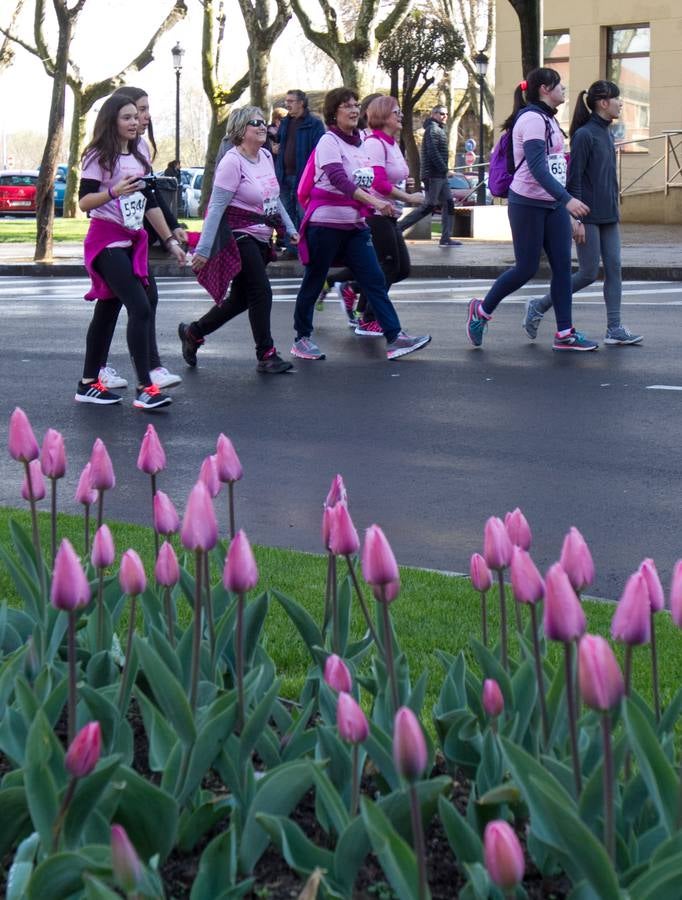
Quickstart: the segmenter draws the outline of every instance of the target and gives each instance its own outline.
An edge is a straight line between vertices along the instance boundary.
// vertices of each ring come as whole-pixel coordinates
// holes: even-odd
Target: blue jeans
[[[571,243],[572,237],[569,213],[563,204],[555,208],[534,206],[511,202],[508,206],[508,215],[511,227],[516,264],[497,279],[483,301],[483,310],[490,316],[504,298],[526,284],[537,273],[542,249],[546,252],[552,272],[550,290],[555,312],[558,332],[572,327],[571,258]]]
[[[285,176],[280,186],[280,198],[284,207],[297,230],[298,230],[303,216],[303,212],[298,202],[297,195],[297,190],[299,179],[294,175]],[[285,240],[285,246],[293,252],[297,252],[295,246],[290,244],[288,235]]]
[[[388,295],[384,275],[379,265],[368,228],[346,230],[326,226],[308,225],[306,231],[310,262],[305,268],[305,273],[297,296],[294,316],[295,338],[310,337],[313,331],[313,318],[314,308],[327,276],[330,267],[335,260],[340,260],[352,270],[364,294],[371,305],[389,343],[393,341],[401,330],[400,322]]]

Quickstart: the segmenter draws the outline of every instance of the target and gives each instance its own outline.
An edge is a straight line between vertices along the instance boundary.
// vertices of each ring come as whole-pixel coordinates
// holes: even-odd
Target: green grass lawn
[[[34,242],[36,238],[36,223],[35,218],[20,221],[12,220],[7,220],[0,218],[0,243],[11,243]],[[89,222],[87,218],[77,219],[71,219],[55,218],[53,234],[55,243],[66,242],[78,242],[82,241],[88,228]],[[201,230],[203,219],[183,219],[190,230]]]
[[[391,607],[400,643],[408,658],[413,681],[426,669],[429,681],[425,710],[426,720],[440,689],[442,670],[434,651],[439,648],[452,654],[467,649],[470,636],[480,637],[480,600],[467,579],[411,568],[401,568],[401,594]],[[297,600],[321,623],[327,561],[321,556],[265,547],[254,547],[260,574],[260,590],[275,588]],[[310,659],[305,645],[278,603],[272,599],[265,627],[265,644],[283,680],[283,694],[296,699],[303,684]],[[664,612],[656,617],[663,704],[667,703],[679,687],[680,657],[682,634],[673,625],[669,615]],[[140,553],[149,577],[153,572],[153,539],[151,530],[139,526],[108,522],[114,536],[118,559],[130,546]],[[591,632],[608,636],[613,607],[610,603],[585,600],[583,604]],[[652,697],[649,650],[637,649],[634,655],[634,686],[647,698]],[[62,515],[59,522],[59,536],[69,538],[78,552],[83,551],[83,527],[81,518]],[[27,512],[0,507],[0,542],[9,547],[9,520],[14,517],[30,534],[30,520]],[[7,572],[0,566],[0,597],[15,605],[18,601]],[[495,590],[488,595],[492,636],[498,635],[498,598]],[[41,515],[42,548],[49,548],[49,517]],[[359,609],[355,603],[353,614],[354,632],[358,637],[363,630]],[[550,658],[555,665],[561,660],[559,646],[550,645]],[[512,635],[510,653],[516,652],[516,643]],[[509,605],[509,621],[513,622],[513,611]],[[214,581],[221,573],[215,570]],[[338,571],[346,571],[343,563]]]

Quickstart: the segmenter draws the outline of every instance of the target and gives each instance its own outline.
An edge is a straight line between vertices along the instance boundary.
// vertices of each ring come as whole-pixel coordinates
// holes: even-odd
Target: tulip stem
[[[631,693],[633,648],[632,645],[626,643],[624,655],[624,692],[626,697],[630,697]],[[624,767],[624,778],[626,782],[630,780],[632,761],[630,750],[626,752]]]
[[[53,825],[52,832],[52,854],[58,851],[61,832],[66,814],[73,798],[78,779],[73,776],[69,783]]]
[[[24,461],[25,473],[28,493],[32,527],[32,535],[35,554],[35,562],[40,584],[43,613],[47,608],[47,587],[44,567],[42,557],[36,502],[34,495],[29,462]]]
[[[532,629],[533,645],[540,706],[542,722],[544,744],[547,750],[549,742],[549,721],[546,702],[543,667],[538,634],[538,628],[537,615],[535,605],[531,603],[530,606]],[[518,612],[519,604],[517,600],[516,604]]]
[[[51,554],[52,564],[54,567],[54,563],[56,554],[57,530],[57,479],[52,477],[50,478],[51,486]]]
[[[380,647],[379,639],[368,608],[362,593],[360,587],[351,557],[347,555],[345,556],[348,568],[361,609],[373,640],[376,646]]]
[[[480,591],[481,601],[482,623],[482,635],[483,643],[486,648],[488,647],[488,627],[487,604],[487,596],[485,591]]]
[[[337,585],[337,571],[336,558],[335,554],[331,554],[330,565],[331,563],[331,601],[332,623],[332,648],[334,653],[339,653],[340,642]]]
[[[652,609],[650,612],[650,627],[651,637],[650,642],[652,670],[653,694],[656,722],[660,723],[661,713],[658,667],[658,659],[655,628],[655,616]]]
[[[164,598],[168,629],[169,642],[172,648],[175,646],[174,623],[173,609],[171,599],[171,588],[167,585],[164,590]]]
[[[508,655],[507,632],[507,613],[505,591],[502,568],[497,570],[499,593],[500,609],[501,662],[505,671],[508,671]]]
[[[191,675],[190,692],[190,705],[193,715],[196,713],[201,647],[201,621],[202,599],[202,574],[203,568],[202,551],[198,548],[195,552],[195,586],[193,632]]]
[[[229,519],[230,539],[233,540],[235,535],[235,520],[234,497],[234,481],[228,481],[228,509]]]
[[[156,486],[156,475],[152,473],[150,477],[151,479],[152,503],[152,521],[153,523],[154,503],[154,499],[157,491]],[[159,551],[159,537],[157,532],[155,528],[153,530],[154,535],[155,559],[158,557]]]
[[[127,683],[130,669],[133,646],[133,638],[135,630],[136,610],[136,605],[137,595],[131,595],[128,632],[124,666],[121,678],[118,703],[119,713],[122,717],[124,713],[124,702],[127,690]]]
[[[352,781],[350,807],[350,813],[353,817],[357,814],[359,797],[360,778],[359,767],[359,748],[358,744],[354,744],[352,750]]]
[[[209,557],[205,552],[203,561],[204,563],[204,578],[205,582],[204,589],[207,625],[209,637],[210,659],[211,671],[213,668],[215,657],[215,648],[216,644],[212,602],[212,594],[210,582]]]
[[[399,708],[399,700],[393,653],[392,631],[388,603],[384,598],[384,585],[380,589],[382,597],[381,605],[384,629],[384,642],[385,662],[389,677],[393,707],[393,715],[396,714]]]
[[[98,567],[98,581],[97,604],[97,651],[104,650],[104,614],[103,593],[104,567]]]
[[[103,523],[103,512],[104,490],[100,489],[98,490],[97,511],[97,529],[99,529]]]
[[[86,557],[89,553],[89,548],[90,518],[90,507],[88,503],[84,507],[84,554]]]
[[[613,804],[614,798],[614,787],[613,782],[614,778],[610,720],[609,711],[602,712],[601,722],[603,741],[603,787],[604,809],[604,843],[611,862],[615,863],[615,845],[614,812]]]
[[[244,658],[243,635],[244,599],[244,593],[239,593],[237,599],[237,610],[236,619],[235,642],[236,678],[237,683],[238,705],[238,720],[237,725],[240,732],[242,731],[245,720],[244,677]]]
[[[332,555],[328,550],[327,559],[327,569],[326,578],[325,597],[322,629],[323,635],[327,628],[331,617],[331,565]]]
[[[515,618],[518,635],[521,636],[523,633],[523,624],[521,610],[521,603],[516,599],[514,600]]]
[[[679,793],[678,802],[678,807],[676,827],[678,830],[682,828],[682,757],[681,755],[680,764]]]
[[[70,745],[75,736],[76,722],[76,619],[75,612],[69,610],[68,615],[67,648],[68,652],[68,726],[68,744]]]
[[[425,850],[425,843],[421,813],[419,801],[415,786],[412,783],[409,787],[409,793],[411,820],[415,853],[417,858],[418,868],[418,894],[419,900],[425,900],[428,894],[428,889],[426,865]]]
[[[577,721],[572,669],[572,644],[565,641],[564,646],[565,680],[565,686],[568,711],[569,729],[576,796],[579,800],[582,791],[580,762],[577,729]]]

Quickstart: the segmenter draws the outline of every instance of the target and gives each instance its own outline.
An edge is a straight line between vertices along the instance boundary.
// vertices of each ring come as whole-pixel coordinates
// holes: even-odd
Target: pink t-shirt
[[[323,170],[323,166],[333,163],[342,164],[347,177],[358,186],[369,192],[374,175],[365,143],[357,147],[342,140],[331,132],[327,132],[320,139],[315,150],[315,187],[340,196],[344,196],[331,182]],[[329,206],[321,205],[311,214],[310,223],[327,224],[331,226],[358,227],[364,225],[364,219],[358,210],[350,206]]]
[[[515,166],[519,165],[524,156],[523,143],[530,140],[542,140],[546,145],[546,123],[549,119],[551,129],[550,154],[564,155],[564,140],[563,135],[555,119],[534,111],[528,111],[521,115],[514,126],[512,134],[514,159]],[[514,176],[510,188],[514,193],[530,199],[555,202],[555,198],[542,188],[532,175],[526,161],[524,159]]]
[[[385,169],[388,180],[395,186],[404,187],[404,183],[409,173],[409,168],[400,150],[399,144],[395,141],[391,143],[379,137],[369,137],[365,143],[371,166],[380,166]],[[372,191],[375,196],[379,196],[376,192]]]
[[[260,148],[257,161],[252,162],[242,155],[237,148],[233,146],[221,159],[215,172],[214,185],[235,194],[229,204],[259,214],[274,215],[278,212],[279,186],[275,173],[270,152]],[[255,224],[237,230],[250,234],[260,240],[268,242],[272,234],[272,228],[264,224]]]

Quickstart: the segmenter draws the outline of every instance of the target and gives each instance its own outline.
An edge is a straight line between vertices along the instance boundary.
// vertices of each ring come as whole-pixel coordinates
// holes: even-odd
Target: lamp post
[[[473,60],[478,74],[479,88],[479,156],[478,179],[479,185],[477,191],[477,205],[485,205],[486,201],[485,168],[484,159],[484,124],[483,120],[484,100],[484,83],[489,61],[487,56],[484,52],[479,51]]]
[[[182,69],[182,58],[185,52],[178,41],[171,51],[176,78],[176,100],[175,123],[175,157],[178,162],[180,161],[180,77]]]

